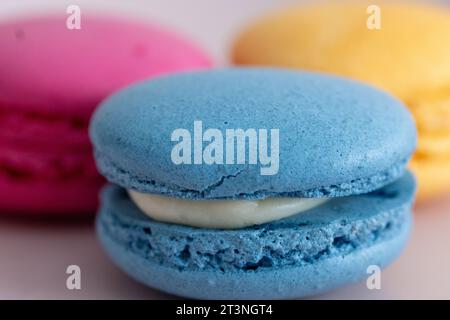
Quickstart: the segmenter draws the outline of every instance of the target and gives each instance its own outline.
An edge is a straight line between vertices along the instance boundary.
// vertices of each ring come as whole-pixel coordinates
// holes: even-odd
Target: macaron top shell
[[[139,191],[195,199],[234,198],[264,198],[270,196],[301,196],[305,197],[338,196],[369,192],[401,176],[405,165],[416,145],[416,129],[411,116],[398,100],[374,88],[352,81],[332,76],[275,69],[253,69],[249,68],[185,73],[162,77],[130,86],[105,100],[94,114],[90,128],[97,164],[101,172],[111,181],[124,187]],[[194,121],[202,121],[203,129],[214,128],[223,132],[227,129],[279,129],[279,171],[273,175],[261,175],[261,165],[248,164],[174,165],[170,154],[175,143],[171,139],[172,132],[180,127],[192,132]],[[246,155],[250,146],[247,142]]]
[[[164,73],[211,66],[211,61],[199,48],[175,34],[156,26],[128,22],[116,18],[81,16],[81,29],[68,29],[66,25],[67,16],[63,14],[59,16],[47,16],[0,23],[0,41],[1,45],[0,60],[0,105],[4,108],[9,108],[77,114],[90,114],[94,107],[106,96],[116,90],[132,82]]]
[[[360,80],[379,86],[404,99],[425,88],[438,88],[450,85],[450,41],[446,41],[450,36],[450,12],[448,8],[431,5],[381,2],[376,4],[380,10],[380,30],[367,28],[367,22],[375,13],[367,8],[375,3],[367,1],[348,1],[346,2],[305,5],[276,12],[264,17],[244,30],[235,43],[232,54],[235,64],[294,67],[314,71],[330,72]]]

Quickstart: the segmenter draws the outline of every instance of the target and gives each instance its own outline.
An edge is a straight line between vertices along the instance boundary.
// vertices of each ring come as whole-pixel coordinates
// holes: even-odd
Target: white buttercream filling
[[[282,219],[308,210],[322,204],[328,200],[327,198],[269,198],[262,200],[189,200],[157,195],[152,194],[140,193],[132,190],[128,190],[129,195],[135,204],[148,216],[159,221],[204,228],[236,229]]]

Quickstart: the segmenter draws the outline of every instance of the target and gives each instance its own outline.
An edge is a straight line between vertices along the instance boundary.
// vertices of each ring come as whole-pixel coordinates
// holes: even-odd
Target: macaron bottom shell
[[[397,237],[383,243],[378,244],[364,250],[354,252],[345,256],[336,256],[311,265],[278,269],[229,273],[223,273],[215,271],[181,271],[153,263],[144,258],[131,252],[125,248],[118,246],[99,229],[101,241],[114,261],[127,273],[141,283],[171,294],[198,299],[293,299],[311,296],[329,291],[345,284],[353,283],[368,276],[367,267],[373,265],[383,268],[390,264],[399,254],[406,244],[410,231],[410,224],[406,223],[402,231]]]
[[[98,191],[104,183],[100,178],[93,182],[80,179],[73,181],[28,181],[25,183],[21,181],[13,181],[0,177],[0,193],[7,196],[1,198],[0,205],[0,213],[5,214],[35,215],[46,216],[88,215],[93,215],[98,204]]]
[[[322,206],[292,217],[253,227],[231,231],[194,228],[157,222],[143,215],[129,199],[123,189],[113,186],[106,189],[103,194],[103,202],[97,221],[97,232],[102,244],[115,263],[133,278],[146,285],[176,295],[193,298],[220,299],[268,299],[299,298],[322,293],[345,284],[361,280],[368,276],[367,269],[371,264],[382,268],[391,263],[399,254],[408,240],[412,222],[411,207],[415,190],[415,179],[408,173],[401,179],[370,194],[333,199]]]
[[[0,214],[42,215],[63,216],[67,215],[88,214],[93,215],[98,207],[98,193],[105,181],[97,172],[91,153],[90,145],[85,133],[80,129],[69,129],[65,127],[65,123],[61,121],[59,128],[53,127],[55,132],[41,135],[32,130],[28,132],[19,131],[16,137],[6,136],[0,131],[0,139],[5,138],[0,143],[0,195]],[[44,127],[45,123],[36,122],[31,125]]]

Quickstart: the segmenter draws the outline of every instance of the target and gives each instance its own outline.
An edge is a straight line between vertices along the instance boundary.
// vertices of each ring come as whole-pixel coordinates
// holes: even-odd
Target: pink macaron
[[[158,26],[129,22],[115,18],[95,17],[81,17],[81,29],[67,29],[65,15],[44,17],[0,23],[0,213],[47,214],[73,214],[94,213],[97,206],[99,189],[103,184],[102,178],[97,174],[92,157],[87,131],[90,116],[98,103],[109,94],[133,82],[172,72],[206,68],[212,65],[211,59],[198,47],[185,39]]]

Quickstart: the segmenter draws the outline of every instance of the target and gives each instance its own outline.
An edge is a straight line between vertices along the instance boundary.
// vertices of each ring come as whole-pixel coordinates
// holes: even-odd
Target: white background
[[[172,298],[164,294],[145,287],[133,281],[114,266],[96,241],[92,220],[60,221],[6,217],[0,218],[0,299],[69,299]],[[211,53],[218,64],[225,65],[233,37],[240,28],[256,16],[270,9],[300,2],[292,0],[140,0],[74,1],[1,0],[0,5],[0,20],[10,19],[19,16],[51,11],[63,13],[69,4],[78,4],[83,12],[91,11],[129,16],[136,19],[160,22],[195,40]],[[350,298],[359,299],[372,298],[403,299],[450,298],[450,195],[435,201],[418,205],[415,209],[415,225],[411,241],[399,260],[382,272],[382,290],[368,290],[364,282],[346,287],[316,298]],[[66,267],[72,264],[80,265],[82,273],[82,290],[66,290]]]

